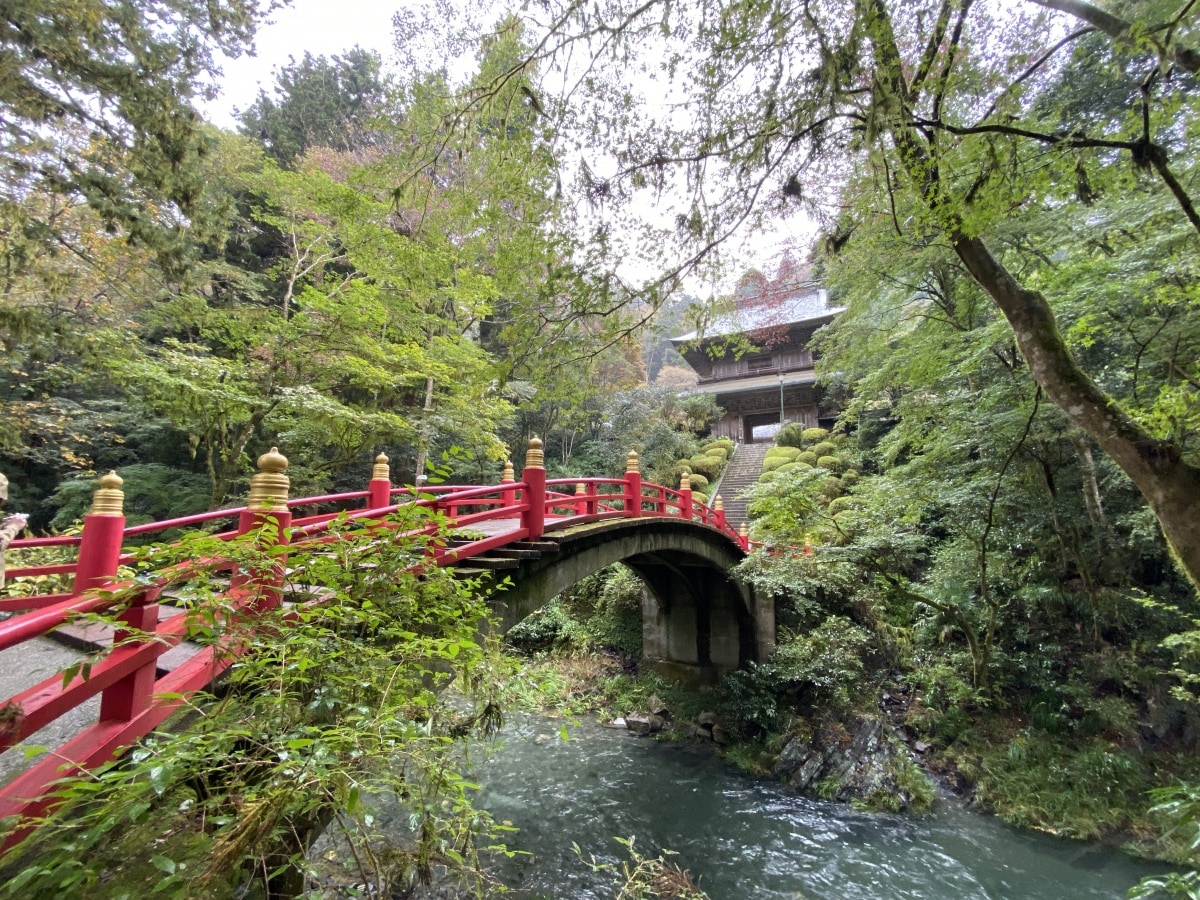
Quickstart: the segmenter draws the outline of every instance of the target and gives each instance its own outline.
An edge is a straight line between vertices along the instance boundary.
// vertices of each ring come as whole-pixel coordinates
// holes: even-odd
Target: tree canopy
[[[1125,401],[1088,362],[1077,335],[1064,328],[1065,271],[1111,245],[1105,218],[1089,208],[1131,192],[1186,229],[1177,238],[1193,249],[1200,234],[1191,196],[1194,176],[1194,10],[1153,3],[1128,4],[1120,17],[1076,0],[1048,0],[1009,7],[981,0],[787,2],[680,5],[664,2],[594,5],[535,3],[543,29],[528,62],[559,64],[564,128],[580,137],[579,187],[594,204],[599,248],[636,212],[633,197],[676,197],[657,240],[670,259],[666,278],[717,253],[737,230],[804,210],[823,223],[829,256],[891,230],[889,265],[920,269],[922,257],[938,246],[1007,319],[1022,359],[1041,388],[1137,485],[1154,511],[1183,571],[1200,580],[1200,530],[1191,511],[1200,500],[1195,434]],[[1162,379],[1151,387],[1134,338],[1120,364],[1141,371],[1142,393],[1163,391],[1176,413],[1196,407],[1196,363],[1157,368]],[[1175,269],[1175,290],[1155,293],[1173,320],[1194,311],[1194,281]],[[1069,248],[1045,229],[1013,240],[1012,224],[1038,217],[1072,226],[1078,239]],[[1110,290],[1137,293],[1147,286],[1135,273],[1113,267],[1106,278]],[[633,83],[653,79],[671,104],[654,108]],[[1130,245],[1158,239],[1145,231],[1128,235]]]

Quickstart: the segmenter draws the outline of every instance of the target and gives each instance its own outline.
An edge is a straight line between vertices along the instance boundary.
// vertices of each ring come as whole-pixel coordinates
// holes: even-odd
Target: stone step
[[[549,553],[558,552],[562,549],[557,542],[552,540],[523,540],[512,542],[506,546],[511,549],[528,550],[534,550],[542,553],[551,552]]]
[[[464,559],[464,563],[476,568],[488,570],[501,570],[518,568],[519,564],[519,560],[514,558],[491,556],[472,556]]]

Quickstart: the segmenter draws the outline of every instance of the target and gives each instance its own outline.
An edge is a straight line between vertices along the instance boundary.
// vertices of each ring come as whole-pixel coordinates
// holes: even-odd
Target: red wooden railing
[[[260,457],[246,506],[124,528],[122,481],[114,472],[103,477],[80,536],[14,540],[9,550],[54,547],[78,548],[73,562],[10,569],[7,576],[72,575],[72,590],[48,595],[0,597],[0,611],[13,614],[0,624],[0,652],[48,634],[82,614],[110,609],[122,585],[117,570],[136,557],[121,550],[127,538],[233,520],[234,527],[214,535],[222,540],[258,531],[264,540],[291,546],[333,540],[329,528],[334,519],[380,520],[406,507],[424,507],[445,514],[453,528],[468,529],[493,523],[484,536],[451,549],[435,543],[429,551],[434,565],[448,565],[519,540],[535,540],[554,528],[613,518],[654,517],[682,518],[718,529],[745,550],[749,543],[726,523],[720,500],[712,508],[694,501],[686,473],[677,489],[642,482],[636,452],[629,453],[625,478],[546,479],[540,439],[531,439],[520,481],[516,481],[509,463],[498,486],[442,485],[418,489],[391,485],[387,456],[378,456],[367,490],[288,500],[287,460],[274,450]],[[158,658],[184,640],[191,626],[190,613],[159,606],[162,585],[189,577],[176,570],[135,590],[120,616],[111,649],[88,669],[66,680],[61,672],[0,703],[0,753],[99,694],[99,719],[0,789],[0,818],[37,816],[51,804],[50,788],[57,779],[98,766],[148,734],[176,710],[190,694],[204,688],[231,665],[245,643],[233,648],[204,647],[166,675],[158,676]],[[207,577],[214,571],[231,572],[230,586],[220,594],[226,613],[252,623],[254,614],[281,604],[285,557],[274,555],[272,564],[260,570],[237,571],[231,559],[208,560],[196,569]],[[316,505],[338,505],[342,510],[297,517],[292,511]],[[440,526],[428,525],[420,531],[433,536]]]

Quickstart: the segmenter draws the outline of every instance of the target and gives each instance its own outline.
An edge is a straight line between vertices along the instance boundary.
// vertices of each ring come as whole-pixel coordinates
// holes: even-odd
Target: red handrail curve
[[[426,560],[437,566],[451,565],[515,541],[540,537],[548,520],[558,527],[620,517],[684,518],[716,529],[745,550],[746,542],[724,521],[724,513],[694,501],[691,491],[642,482],[636,471],[623,478],[563,478],[547,480],[541,467],[527,467],[521,480],[491,485],[388,486],[388,491],[359,491],[286,500],[287,513],[261,513],[240,506],[124,528],[119,534],[125,539],[237,517],[238,528],[213,535],[224,540],[250,531],[269,516],[284,530],[289,544],[332,542],[331,526],[336,522],[379,521],[381,529],[402,527],[381,520],[408,507],[442,512],[451,528],[468,531],[488,523],[504,522],[504,529],[455,546],[431,545]],[[137,589],[120,618],[130,630],[89,671],[66,680],[59,673],[1,702],[0,710],[15,705],[16,713],[0,721],[0,753],[94,696],[101,696],[100,719],[0,789],[0,818],[37,816],[53,802],[51,787],[64,775],[101,765],[160,725],[190,694],[202,689],[232,664],[244,647],[206,646],[165,676],[157,676],[157,658],[185,639],[191,614],[186,610],[159,620],[158,594],[165,583],[184,580],[176,569]],[[101,565],[101,588],[42,596],[0,598],[0,611],[22,611],[0,623],[0,652],[45,635],[82,613],[102,611],[113,606],[117,591],[128,586],[117,581],[117,566],[136,558],[117,548]],[[248,616],[280,602],[283,570],[280,561],[272,571],[239,573],[221,596],[230,610]],[[10,577],[75,573],[88,550],[90,529],[111,531],[114,519],[88,515],[82,535],[14,540],[9,548],[80,547],[76,561],[9,570]],[[326,512],[292,520],[291,511],[307,506],[351,503],[367,498],[367,508]],[[234,566],[227,560],[199,561],[204,571]],[[435,535],[441,526],[435,522],[409,533]],[[392,505],[370,508],[372,497],[387,497]],[[88,571],[94,579],[97,562],[93,552]],[[23,835],[11,834],[0,852]]]

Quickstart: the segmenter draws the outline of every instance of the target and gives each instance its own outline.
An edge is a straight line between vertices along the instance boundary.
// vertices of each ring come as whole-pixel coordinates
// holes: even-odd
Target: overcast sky
[[[203,107],[211,122],[226,128],[236,128],[233,109],[245,109],[253,103],[261,86],[270,90],[273,80],[273,69],[287,64],[290,55],[301,59],[306,50],[314,55],[330,56],[343,53],[356,45],[379,52],[386,63],[392,56],[392,16],[405,0],[293,0],[288,6],[275,12],[267,24],[261,27],[255,39],[257,54],[223,62],[222,96]]]

